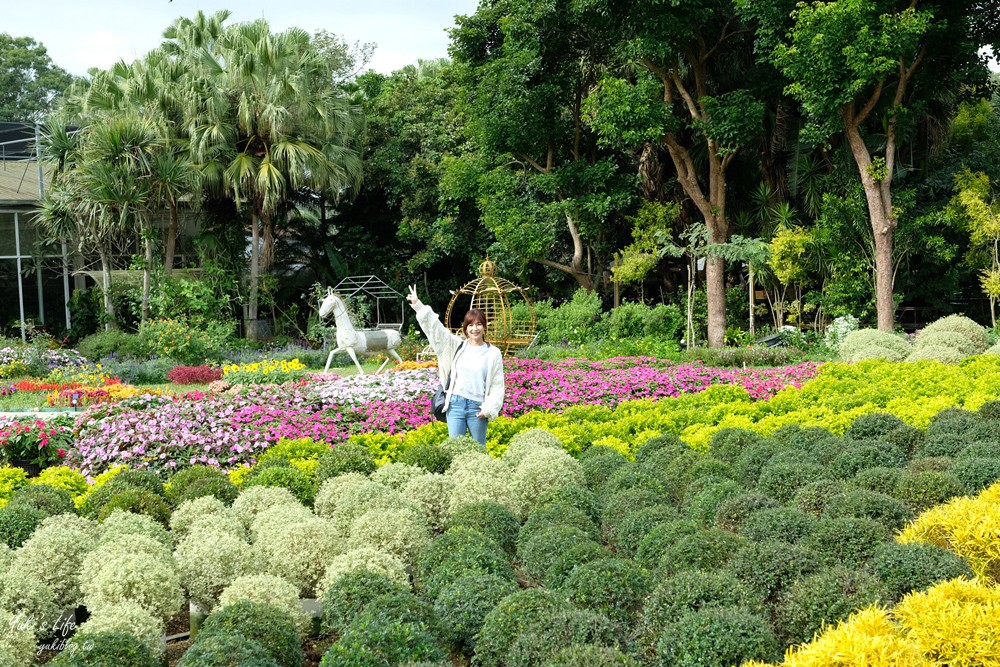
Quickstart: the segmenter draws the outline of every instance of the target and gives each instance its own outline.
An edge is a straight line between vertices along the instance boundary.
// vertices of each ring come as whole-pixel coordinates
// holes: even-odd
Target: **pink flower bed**
[[[425,369],[375,376],[355,376],[297,387],[255,386],[239,395],[205,395],[195,391],[172,400],[162,397],[141,397],[89,409],[76,421],[76,445],[68,452],[67,463],[93,476],[114,465],[166,470],[202,463],[227,469],[254,462],[258,454],[280,439],[309,437],[334,444],[357,433],[409,431],[432,421],[427,398],[437,382],[436,370]],[[560,410],[574,405],[601,404],[613,407],[624,400],[667,398],[700,391],[714,384],[741,384],[756,399],[767,399],[787,385],[799,386],[814,375],[818,364],[807,363],[789,367],[758,369],[728,369],[674,364],[649,358],[619,358],[596,362],[581,360],[546,362],[534,360],[508,360],[506,370],[507,397],[503,414],[514,417],[533,410]]]

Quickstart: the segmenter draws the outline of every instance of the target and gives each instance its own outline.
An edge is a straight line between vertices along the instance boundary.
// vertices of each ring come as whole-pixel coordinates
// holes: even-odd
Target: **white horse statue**
[[[402,359],[395,350],[402,342],[399,332],[389,329],[371,329],[357,330],[351,321],[346,303],[340,295],[328,287],[327,294],[320,307],[319,314],[322,321],[332,313],[336,324],[336,337],[337,347],[329,352],[324,372],[328,372],[333,356],[340,352],[347,352],[357,367],[360,374],[365,374],[357,358],[357,353],[386,352],[401,363]],[[388,357],[376,373],[381,372],[389,362]]]

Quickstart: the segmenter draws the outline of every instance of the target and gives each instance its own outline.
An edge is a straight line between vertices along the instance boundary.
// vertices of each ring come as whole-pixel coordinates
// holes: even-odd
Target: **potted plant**
[[[69,428],[60,424],[37,419],[14,421],[0,427],[0,457],[14,465],[23,468],[30,477],[35,477],[45,468],[62,460],[66,455],[66,448],[71,445],[72,434]]]

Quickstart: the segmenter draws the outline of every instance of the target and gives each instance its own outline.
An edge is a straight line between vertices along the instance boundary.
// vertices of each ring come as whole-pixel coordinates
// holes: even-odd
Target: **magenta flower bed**
[[[335,444],[357,433],[409,431],[432,421],[427,398],[437,382],[436,371],[426,369],[376,376],[359,376],[295,387],[254,386],[241,395],[206,395],[195,392],[173,400],[157,397],[96,406],[81,415],[76,424],[77,444],[68,452],[67,463],[92,476],[120,463],[139,468],[166,470],[202,463],[227,469],[255,462],[257,455],[282,438],[311,438]],[[625,400],[667,398],[700,391],[714,384],[740,384],[756,399],[768,399],[786,385],[799,386],[815,374],[817,363],[766,369],[728,369],[674,364],[649,358],[619,358],[596,362],[581,360],[558,361],[508,360],[506,370],[507,400],[502,414],[514,417],[533,410],[560,410],[574,405],[601,404],[613,407]]]

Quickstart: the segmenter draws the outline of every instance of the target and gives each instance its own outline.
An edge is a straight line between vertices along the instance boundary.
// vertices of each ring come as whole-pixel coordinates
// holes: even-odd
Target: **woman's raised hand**
[[[420,302],[419,298],[417,294],[417,290],[416,285],[409,285],[409,292],[406,297],[411,305],[415,305]]]

